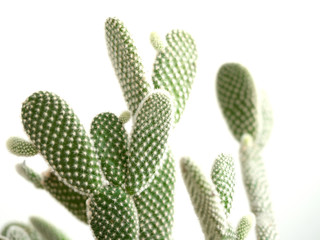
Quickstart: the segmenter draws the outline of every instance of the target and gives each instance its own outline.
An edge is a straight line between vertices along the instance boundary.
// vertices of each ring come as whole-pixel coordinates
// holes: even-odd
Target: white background
[[[38,190],[15,173],[14,165],[26,159],[16,157],[8,153],[5,146],[7,138],[11,136],[27,137],[22,128],[20,116],[21,103],[34,91],[47,90],[62,96],[73,108],[87,130],[94,115],[108,110],[119,115],[126,107],[120,88],[108,57],[104,36],[104,22],[107,17],[119,17],[131,32],[145,67],[146,76],[150,81],[155,53],[149,42],[149,33],[156,30],[163,36],[172,29],[183,29],[191,33],[197,43],[198,53],[198,69],[192,92],[185,113],[170,140],[177,164],[177,176],[174,239],[204,239],[182,180],[178,163],[181,156],[189,156],[198,163],[208,176],[215,157],[220,153],[231,153],[236,160],[237,174],[237,185],[230,220],[234,226],[240,218],[249,211],[245,193],[242,185],[237,156],[238,144],[230,134],[219,108],[215,91],[215,77],[220,66],[226,62],[239,62],[248,68],[255,80],[257,88],[267,92],[274,110],[275,125],[273,133],[263,154],[266,164],[272,191],[272,197],[281,239],[320,239],[319,219],[320,213],[319,135],[320,71],[320,11],[316,1],[213,1],[144,1],[33,1],[1,0],[0,5],[0,180],[0,225],[11,220],[27,221],[30,215],[40,215],[62,229],[74,240],[92,239],[89,228],[78,221],[44,191]],[[40,156],[26,160],[28,164],[40,172],[47,167]],[[254,233],[249,237],[254,240]]]

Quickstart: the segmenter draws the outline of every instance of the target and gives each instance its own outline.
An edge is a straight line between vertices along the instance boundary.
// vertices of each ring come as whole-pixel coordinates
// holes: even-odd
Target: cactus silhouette
[[[80,220],[89,224],[96,239],[171,239],[173,216],[175,173],[172,153],[167,143],[171,131],[179,120],[189,96],[196,69],[197,54],[195,44],[191,36],[183,31],[175,30],[167,34],[165,44],[154,32],[149,39],[158,53],[153,68],[152,87],[146,80],[142,63],[129,33],[121,21],[110,17],[105,24],[105,33],[109,55],[129,109],[118,116],[109,112],[100,113],[93,120],[88,135],[73,110],[61,97],[53,93],[45,91],[36,92],[26,99],[22,106],[22,122],[30,142],[15,137],[8,140],[7,146],[12,153],[19,156],[31,156],[40,153],[49,165],[49,169],[41,175],[35,172],[24,163],[18,164],[16,168],[19,174],[39,188],[46,190]],[[31,218],[31,223],[44,239],[68,239],[60,236],[53,226],[39,219]],[[129,135],[123,125],[132,118],[132,130]],[[19,234],[34,239],[38,239],[26,235],[22,229]]]

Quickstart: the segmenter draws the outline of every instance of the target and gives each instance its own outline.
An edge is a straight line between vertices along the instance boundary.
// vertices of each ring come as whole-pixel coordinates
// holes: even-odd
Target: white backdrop
[[[21,103],[34,91],[45,90],[58,94],[70,104],[87,130],[94,116],[100,112],[109,111],[119,114],[127,108],[108,56],[104,36],[104,22],[107,17],[117,17],[123,20],[133,37],[145,67],[147,78],[151,78],[152,66],[156,53],[149,43],[149,32],[156,31],[163,35],[173,29],[183,29],[191,33],[197,43],[198,53],[198,69],[192,92],[185,113],[170,140],[177,164],[177,176],[174,239],[204,239],[182,180],[178,163],[181,156],[191,156],[208,176],[215,157],[221,153],[230,153],[235,157],[237,170],[237,187],[230,221],[235,225],[241,216],[248,213],[249,209],[242,183],[237,158],[238,145],[229,132],[218,105],[215,90],[215,76],[220,66],[226,62],[239,62],[248,68],[256,82],[257,88],[267,91],[274,110],[275,126],[270,140],[263,154],[269,176],[275,213],[282,239],[320,239],[319,221],[320,211],[319,136],[320,70],[320,37],[319,33],[320,15],[316,1],[238,1],[156,1],[33,1],[1,0],[0,5],[0,105],[1,109],[0,140],[0,225],[12,220],[26,221],[32,215],[42,216],[61,228],[74,240],[92,239],[90,229],[78,221],[44,191],[37,190],[16,173],[14,166],[25,159],[16,157],[7,152],[5,144],[8,137],[13,136],[27,137],[22,128],[20,116]],[[28,164],[40,172],[47,167],[41,157],[26,159]],[[255,239],[253,232],[249,239]]]

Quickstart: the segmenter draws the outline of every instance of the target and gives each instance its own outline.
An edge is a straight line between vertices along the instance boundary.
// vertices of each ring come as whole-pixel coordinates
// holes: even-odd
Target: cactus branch
[[[37,149],[32,143],[25,140],[21,138],[17,137],[10,137],[7,141],[7,147],[10,152],[18,156],[22,156],[27,157],[33,156],[39,153]]]
[[[123,124],[120,120],[115,114],[111,113],[102,113],[95,117],[92,123],[90,132],[93,140],[95,148],[97,149],[98,155],[103,173],[107,180],[115,185],[120,186],[125,182],[126,174],[126,164],[128,160],[128,136]]]
[[[83,194],[89,194],[95,191],[102,186],[102,176],[96,155],[96,151],[92,145],[89,138],[86,134],[84,129],[79,120],[67,103],[58,96],[49,92],[37,92],[32,95],[23,103],[22,112],[23,125],[32,142],[36,146],[47,161],[60,178],[67,184]]]
[[[40,175],[35,172],[25,164],[25,162],[21,163],[23,164],[17,164],[16,167],[16,171],[24,178],[30,182],[33,183],[36,188],[44,189],[43,188],[42,179]]]
[[[153,75],[152,79],[155,89],[161,88],[166,90],[174,97],[175,111],[175,123],[178,122],[185,107],[186,102],[189,96],[193,81],[195,77],[197,53],[194,41],[190,35],[183,31],[175,30],[169,33],[168,33],[166,38],[168,45],[160,51],[158,53],[154,65]]]
[[[150,93],[141,103],[136,115],[134,118],[134,124],[131,136],[129,148],[129,154],[127,181],[127,192],[130,194],[138,194],[148,186],[155,176],[161,165],[167,146],[167,141],[172,123],[172,106],[170,98],[166,92],[160,91],[159,90]]]
[[[213,185],[209,183],[203,174],[202,174],[200,170],[191,160],[187,158],[183,158],[181,161],[181,168],[182,174],[186,187],[188,191],[196,213],[198,217],[204,234],[206,239],[222,239],[227,233],[228,226],[224,208],[220,199],[219,194]]]
[[[140,103],[150,90],[150,86],[145,80],[144,72],[142,63],[132,39],[128,31],[120,20],[113,18],[109,18],[106,20],[105,27],[106,39],[109,55],[123,91],[124,95],[130,111],[131,111],[134,115]]]

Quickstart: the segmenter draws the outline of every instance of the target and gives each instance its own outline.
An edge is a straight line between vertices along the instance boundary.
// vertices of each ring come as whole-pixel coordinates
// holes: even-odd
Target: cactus
[[[259,103],[253,81],[247,69],[239,64],[233,63],[229,63],[222,66],[218,72],[217,81],[217,87],[218,99],[222,110],[230,129],[234,136],[240,143],[240,151],[239,153],[244,185],[246,189],[250,204],[251,210],[255,215],[256,221],[256,235],[259,240],[271,240],[279,238],[273,214],[272,205],[269,193],[269,188],[266,171],[261,156],[261,152],[270,135],[273,121],[271,108],[265,96],[260,97]]]
[[[30,142],[18,137],[12,137],[7,140],[7,147],[10,152],[15,155],[20,156],[28,157],[36,155],[38,152],[37,148]]]
[[[190,35],[183,31],[175,30],[167,35],[167,44],[163,43],[157,35],[152,33],[151,41],[157,52],[152,78],[154,86],[150,86],[145,79],[142,63],[128,31],[119,19],[109,18],[105,24],[107,48],[126,101],[129,111],[124,111],[119,117],[109,112],[101,113],[94,118],[91,125],[90,134],[86,133],[78,118],[66,101],[53,93],[45,91],[36,92],[26,99],[22,106],[22,123],[31,143],[14,137],[8,141],[8,149],[17,155],[33,155],[40,153],[49,165],[49,169],[40,176],[24,163],[16,165],[18,173],[38,188],[46,190],[80,220],[89,224],[96,239],[171,239],[173,220],[173,210],[175,174],[172,154],[168,145],[168,138],[171,131],[180,118],[190,93],[192,83],[195,75],[197,54],[194,42]],[[48,223],[37,218],[31,218],[32,225],[40,233],[42,238],[47,240],[66,239]],[[124,124],[131,119],[133,124],[131,134],[127,134]]]
[[[240,220],[237,228],[233,228],[227,220],[230,213],[233,198],[235,174],[233,161],[231,157],[221,155],[216,159],[211,172],[211,177],[212,183],[208,182],[206,178],[201,172],[199,168],[188,158],[181,159],[181,171],[195,211],[198,216],[202,229],[206,239],[226,239],[241,240],[246,239],[251,228],[255,225],[257,239],[262,240],[269,240],[278,239],[278,235],[269,194],[269,188],[265,168],[261,156],[261,152],[267,141],[270,135],[273,123],[272,113],[271,108],[265,95],[262,95],[258,100],[253,80],[247,69],[239,64],[234,63],[230,63],[222,66],[219,70],[217,77],[217,93],[219,102],[222,112],[235,139],[240,142],[240,150],[239,154],[244,184],[248,195],[252,214],[244,217]]]
[[[213,166],[212,175],[212,182],[210,183],[195,164],[188,158],[181,158],[181,169],[183,178],[188,191],[196,213],[198,217],[204,234],[206,239],[215,239],[213,240],[227,239],[234,240],[243,239],[251,228],[251,224],[244,224],[242,219],[240,220],[239,227],[235,230],[228,221],[228,215],[232,204],[234,180],[234,167],[233,160],[231,157],[222,154],[217,157]]]
[[[48,222],[38,217],[32,216],[34,217],[30,217],[30,225],[26,224],[17,222],[13,222],[9,223],[2,228],[0,239],[11,240],[69,240],[69,238],[62,232],[54,226]]]

